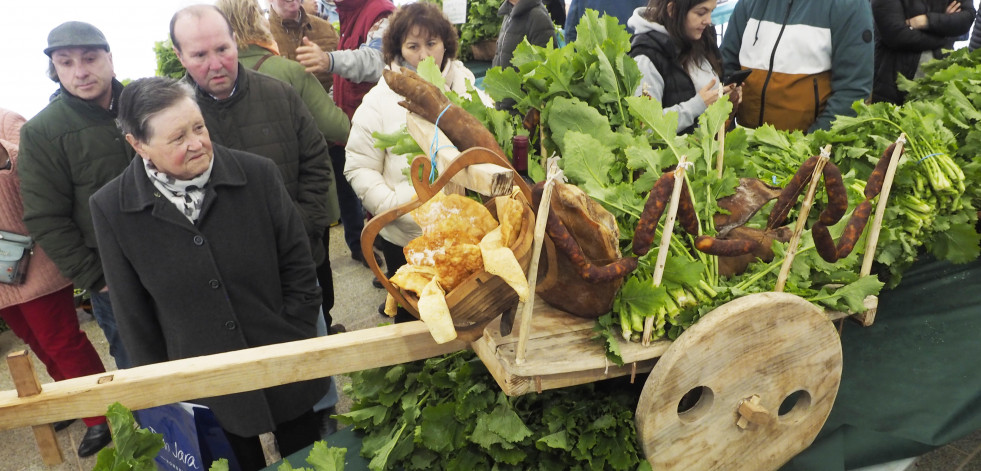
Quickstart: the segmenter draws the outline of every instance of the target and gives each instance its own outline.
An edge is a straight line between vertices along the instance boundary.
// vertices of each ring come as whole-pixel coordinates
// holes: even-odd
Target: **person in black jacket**
[[[642,81],[635,94],[640,95],[645,94],[661,101],[665,112],[674,111],[678,113],[678,132],[692,132],[699,115],[719,98],[720,76],[722,72],[722,63],[714,29],[711,23],[711,15],[717,4],[717,0],[651,0],[647,7],[636,9],[627,24],[635,30],[631,43],[630,56],[634,58],[643,75]],[[738,103],[738,91],[735,85],[722,88],[722,92],[727,94],[736,93],[729,98]]]
[[[976,16],[969,44],[969,49],[972,51],[976,49],[981,48],[981,9],[976,15]]]
[[[884,101],[900,104],[904,101],[906,94],[897,88],[897,73],[911,79],[917,76],[920,63],[943,56],[942,49],[951,49],[957,37],[969,32],[975,16],[975,10],[972,0],[922,0],[871,0],[876,33],[875,56],[875,71],[872,98],[873,103]]]

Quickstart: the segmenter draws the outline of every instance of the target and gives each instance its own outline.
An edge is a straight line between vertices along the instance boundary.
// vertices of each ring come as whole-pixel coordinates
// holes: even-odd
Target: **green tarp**
[[[924,259],[907,272],[899,286],[880,295],[878,312],[874,324],[866,329],[846,322],[842,335],[844,365],[841,387],[829,418],[814,444],[785,466],[783,471],[835,471],[856,468],[920,455],[932,449],[957,440],[981,427],[981,261],[959,266]]]

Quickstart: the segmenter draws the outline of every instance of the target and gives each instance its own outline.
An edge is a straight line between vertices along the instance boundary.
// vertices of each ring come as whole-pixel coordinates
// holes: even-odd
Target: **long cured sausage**
[[[636,258],[632,257],[621,258],[606,265],[595,265],[587,260],[580,246],[568,229],[554,211],[549,211],[546,223],[546,230],[556,249],[567,256],[581,278],[589,282],[596,283],[611,281],[622,278],[632,271],[637,268],[638,262]],[[533,187],[533,200],[537,203],[541,201],[544,189],[544,185],[540,183]]]

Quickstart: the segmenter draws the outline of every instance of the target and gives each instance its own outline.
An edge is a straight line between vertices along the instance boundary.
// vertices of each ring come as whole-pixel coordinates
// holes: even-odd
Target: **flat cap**
[[[48,35],[48,46],[43,52],[50,57],[55,50],[68,47],[100,47],[109,52],[109,45],[104,35],[99,29],[92,25],[84,22],[74,21],[68,21],[54,28]]]

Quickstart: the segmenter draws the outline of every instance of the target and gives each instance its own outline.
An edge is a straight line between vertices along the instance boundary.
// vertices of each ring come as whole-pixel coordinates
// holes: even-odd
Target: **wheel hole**
[[[686,423],[691,423],[705,416],[711,408],[714,398],[714,394],[712,390],[705,386],[696,386],[683,395],[678,403],[677,410],[678,415],[681,420]]]
[[[797,390],[788,395],[781,403],[778,412],[779,417],[784,420],[794,420],[802,416],[810,407],[812,400],[811,396],[806,390]]]

